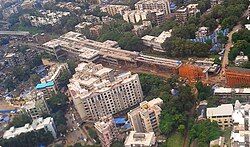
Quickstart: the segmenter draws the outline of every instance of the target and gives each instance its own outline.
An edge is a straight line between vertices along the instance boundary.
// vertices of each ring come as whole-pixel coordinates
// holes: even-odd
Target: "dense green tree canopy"
[[[217,123],[218,122],[210,122],[210,120],[206,120],[204,121],[203,121],[197,124],[194,124],[190,131],[189,135],[191,140],[198,139],[199,144],[200,143],[204,143],[208,144],[211,141],[218,138],[220,135],[221,134],[220,129]]]

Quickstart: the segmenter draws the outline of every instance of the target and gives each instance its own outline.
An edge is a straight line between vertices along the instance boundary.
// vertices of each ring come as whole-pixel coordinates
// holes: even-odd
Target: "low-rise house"
[[[223,0],[210,0],[210,3],[212,8],[217,5],[219,5],[223,3]]]
[[[206,115],[207,113],[207,118],[211,120],[209,121],[216,121],[221,128],[224,129],[231,126],[232,124],[233,105],[231,104],[223,104],[217,107],[207,108]]]
[[[235,66],[239,66],[249,61],[248,56],[240,55],[238,55],[235,59],[234,63],[235,61]]]
[[[137,146],[144,147],[149,147],[156,146],[156,138],[154,132],[144,133],[139,133],[135,131],[130,131],[129,137],[128,135],[124,143],[124,145],[126,147],[133,147]]]
[[[201,11],[197,8],[198,6],[197,2],[196,4],[191,4],[187,5],[188,13],[189,16],[197,16],[195,15]]]
[[[33,121],[32,124],[26,124],[22,127],[15,128],[14,126],[12,127],[8,130],[4,132],[3,137],[4,139],[8,139],[14,137],[15,137],[23,133],[27,133],[33,131],[37,131],[42,129],[47,132],[47,131],[51,132],[51,133],[54,138],[58,137],[56,135],[56,128],[52,117],[48,117],[44,119],[42,117]]]
[[[196,33],[195,33],[197,38],[198,36],[199,38],[207,36],[209,31],[208,27],[200,27]]]

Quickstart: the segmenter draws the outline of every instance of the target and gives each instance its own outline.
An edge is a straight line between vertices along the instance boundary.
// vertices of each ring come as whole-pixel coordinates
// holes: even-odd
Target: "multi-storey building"
[[[146,32],[152,29],[152,25],[150,21],[144,21],[143,20],[142,25],[134,25],[134,29],[133,27],[132,31],[135,35],[140,37],[146,33],[144,32]]]
[[[152,15],[151,11],[145,10],[147,11],[132,10],[130,11],[126,11],[123,15],[123,19],[128,22],[133,23],[137,23],[141,21],[148,20],[152,20]]]
[[[156,57],[144,55],[142,53],[133,51],[124,50],[120,48],[115,45],[103,42],[100,42],[88,39],[83,35],[79,33],[73,32],[69,32],[56,39],[54,39],[41,45],[37,46],[37,45],[33,46],[29,45],[32,47],[41,49],[59,58],[65,55],[65,54],[69,54],[74,56],[82,61],[87,62],[92,62],[105,64],[109,66],[116,67],[123,66],[135,69],[147,67],[149,69],[153,71],[162,72],[168,72],[168,71],[176,73],[178,68],[182,65],[181,61],[170,59]]]
[[[97,135],[98,135],[100,142],[101,140],[102,147],[110,147],[112,143],[113,140],[116,139],[117,135],[118,135],[118,131],[115,124],[114,120],[111,114],[106,116],[101,117],[99,121],[95,123],[95,125],[94,126],[97,131]]]
[[[93,27],[93,24],[89,22],[82,22],[78,24],[75,26],[76,33],[77,32],[84,34],[92,25]]]
[[[184,6],[182,6],[182,7],[177,10],[176,10],[175,14],[177,22],[178,21],[184,23],[188,20],[188,8]]]
[[[230,127],[232,124],[233,105],[231,104],[223,104],[217,107],[207,108],[206,115],[207,113],[207,118],[211,120],[209,121],[216,121],[221,128],[224,129],[227,127]]]
[[[126,11],[130,10],[129,6],[121,5],[107,5],[101,8],[102,13],[103,12],[105,12],[112,16],[116,15],[114,14],[119,14],[123,15],[125,11]]]
[[[223,3],[223,0],[210,0],[210,3],[212,8],[217,5],[219,5]]]
[[[250,69],[235,67],[228,67],[225,71],[226,78],[226,82],[227,86],[232,87],[233,87],[250,86]]]
[[[128,118],[134,131],[139,132],[154,132],[158,130],[160,119],[161,109],[159,106],[164,102],[159,97],[148,102],[146,101],[140,103],[140,106],[132,110],[128,113]]]
[[[163,12],[167,15],[171,13],[170,10],[170,4],[169,0],[141,0],[135,4],[135,9],[138,10],[152,10],[165,11]]]
[[[41,118],[43,114],[49,114],[49,110],[46,102],[43,96],[43,93],[40,92],[39,94],[38,92],[36,98],[25,103],[22,107],[23,111],[29,115],[33,120],[39,118],[40,116]]]
[[[143,44],[147,46],[152,48],[153,50],[161,52],[166,52],[162,47],[162,45],[167,38],[171,37],[172,30],[168,30],[170,31],[163,31],[158,37],[147,35],[146,35],[141,38],[143,42]]]
[[[35,120],[33,120],[32,124],[26,124],[22,127],[16,128],[14,126],[12,127],[8,130],[4,132],[3,137],[4,139],[8,139],[14,137],[15,137],[23,133],[27,133],[33,131],[37,131],[42,129],[47,132],[47,131],[51,132],[52,135],[55,139],[56,137],[56,128],[52,117],[48,117],[44,119],[42,117]]]
[[[54,82],[52,81],[48,81],[50,82],[45,82],[37,84],[35,88],[37,92],[42,92],[44,96],[45,99],[49,99],[52,95],[54,92],[56,95],[57,91],[56,86]]]
[[[247,99],[250,98],[250,88],[230,88],[220,87],[216,87],[214,90],[214,95],[216,96],[220,96],[222,98],[243,98]]]
[[[141,133],[134,131],[130,131],[130,133],[127,137],[124,143],[124,146],[127,147],[136,147],[134,146],[143,147],[152,147],[156,146],[156,137],[154,133],[155,132]]]
[[[249,118],[250,110],[250,106],[249,104],[243,105],[237,100],[236,100],[233,114],[232,115],[233,125],[230,140],[231,138],[231,146],[234,147],[244,147],[249,146],[250,142],[250,135],[249,131],[250,125],[250,116]]]
[[[116,72],[112,69],[103,67],[101,64],[87,63],[82,62],[76,69],[76,72],[70,80],[70,84],[68,84],[69,91],[73,100],[75,106],[82,119],[93,120],[97,120],[101,117],[110,114],[114,114],[121,111],[131,107],[141,102],[143,98],[142,90],[140,85],[139,76],[136,74],[131,74],[131,72],[120,73],[120,74]]]
[[[68,72],[66,73],[70,74],[70,72],[68,68],[68,64],[66,63],[61,63],[59,64],[55,64],[53,65],[49,68],[47,76],[46,76],[40,80],[42,82],[40,83],[45,83],[53,81],[57,86],[58,84],[58,80],[63,73],[64,72]]]

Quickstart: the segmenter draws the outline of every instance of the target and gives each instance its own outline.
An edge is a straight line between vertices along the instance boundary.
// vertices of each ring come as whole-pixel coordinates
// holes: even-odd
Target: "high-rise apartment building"
[[[25,103],[22,107],[23,112],[28,114],[33,120],[39,118],[40,116],[41,118],[43,114],[49,114],[49,110],[46,102],[43,96],[43,93],[41,92],[37,93],[36,94],[36,98]]]
[[[108,5],[101,8],[102,13],[103,12],[105,12],[112,16],[113,16],[117,14],[119,14],[123,15],[125,11],[126,11],[130,10],[129,6],[121,5]]]
[[[163,100],[159,98],[157,98],[148,102],[146,101],[141,102],[139,107],[136,108],[132,110],[128,113],[128,118],[131,124],[134,131],[139,132],[154,132],[158,130],[160,120],[161,108],[158,106],[161,105],[163,102]]]
[[[178,21],[184,23],[188,20],[188,8],[183,6],[181,7],[177,10],[176,10],[175,14],[177,22]]]
[[[169,0],[141,0],[135,4],[135,9],[138,10],[153,10],[164,11],[166,15],[171,13],[170,10],[170,4]]]
[[[113,118],[111,114],[106,116],[101,117],[99,121],[94,124],[95,129],[97,130],[97,134],[99,138],[100,142],[101,140],[102,147],[110,147],[112,143],[112,141],[116,138],[118,134],[118,130],[117,129]]]
[[[68,84],[69,91],[75,106],[82,119],[93,120],[97,120],[101,117],[110,114],[114,114],[121,111],[131,107],[141,102],[143,98],[143,95],[140,83],[138,74],[131,74],[131,72],[127,72],[123,73],[116,71],[110,68],[104,68],[101,64],[87,63],[82,62],[76,69],[76,72],[70,80],[70,84]]]

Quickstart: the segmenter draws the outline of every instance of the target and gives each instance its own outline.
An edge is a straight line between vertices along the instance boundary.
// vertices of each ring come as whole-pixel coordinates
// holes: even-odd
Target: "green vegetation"
[[[198,91],[198,98],[199,100],[203,100],[213,95],[213,90],[212,92],[211,86],[207,86],[205,85],[200,81],[198,81],[195,86],[196,86],[196,87]]]
[[[111,147],[123,147],[124,145],[124,143],[120,141],[114,141],[111,145]]]
[[[58,111],[57,112],[52,114],[52,116],[54,120],[55,124],[57,128],[57,131],[61,133],[65,133],[66,131],[66,127],[67,129],[66,125],[67,126],[65,114],[63,111],[60,110]]]
[[[68,99],[66,95],[60,92],[56,93],[58,94],[52,94],[52,96],[51,98],[47,100],[48,107],[49,107],[52,113],[51,114],[51,115],[54,119],[54,121],[57,127],[58,132],[64,134],[66,131],[66,125],[67,127],[65,113],[67,105],[67,101]]]
[[[169,38],[171,39],[167,39],[162,45],[162,46],[166,51],[165,55],[171,57],[190,57],[194,56],[199,57],[207,57],[209,54],[209,50],[211,47],[211,46],[205,43],[193,42],[189,41],[185,39],[177,38]]]
[[[141,39],[133,34],[131,31],[133,27],[132,24],[130,24],[122,20],[118,21],[117,21],[109,25],[105,25],[103,28],[103,32],[101,36],[98,39],[98,41],[102,41],[111,40],[117,41],[120,47],[126,50],[135,51],[140,51],[143,49],[143,45]]]
[[[66,85],[69,84],[69,80],[72,76],[69,72],[68,70],[64,70],[58,80],[58,87],[61,88],[68,86]]]
[[[55,112],[54,113],[60,110],[65,110],[67,105],[67,101],[68,99],[66,95],[60,92],[56,93],[58,94],[52,94],[52,97],[51,98],[47,100],[49,108],[53,111],[51,112]]]
[[[214,30],[216,28],[217,24],[218,23],[214,20],[218,19],[219,21],[219,22],[223,28],[227,28],[232,29],[237,23],[240,19],[243,13],[247,8],[248,4],[249,6],[249,1],[245,0],[226,0],[222,5],[218,5],[213,8],[212,9],[211,13],[205,14],[201,19],[201,24],[203,24],[205,26],[210,27],[210,30]]]
[[[166,82],[163,78],[152,75],[146,74],[140,74],[139,77],[145,99],[146,100],[150,100],[154,98],[160,97],[164,94],[166,90],[170,91],[170,86],[169,88]]]
[[[171,135],[167,140],[165,144],[166,147],[182,147],[184,142],[184,136],[183,138],[182,134],[178,133],[174,133],[176,134]]]
[[[7,139],[0,139],[0,145],[6,147],[11,147],[9,146],[18,147],[31,147],[38,146],[42,144],[46,146],[53,142],[54,139],[52,135],[49,131],[45,132],[44,130],[37,130],[39,131],[34,131],[23,134],[25,133],[23,133],[13,138]]]
[[[203,146],[205,144],[209,144],[210,141],[218,138],[221,134],[220,129],[217,123],[218,122],[212,122],[209,120],[205,120],[193,125],[189,133],[190,139],[191,140],[190,142],[195,140],[196,138],[198,141],[199,146]]]
[[[230,62],[231,60],[231,63],[234,61],[237,55],[240,55],[240,53],[244,53],[244,55],[248,56],[249,59],[250,57],[250,31],[246,29],[242,29],[244,30],[239,30],[238,32],[233,34],[232,39],[233,43],[234,41],[234,45],[230,50],[229,54],[228,56]],[[249,68],[250,70],[250,61],[247,62],[240,66],[244,68]]]
[[[162,109],[160,125],[160,130],[162,134],[168,136],[175,132],[178,132],[183,135],[188,128],[189,120],[189,114],[192,108],[194,107],[196,100],[193,94],[192,95],[191,87],[183,83],[178,80],[178,77],[173,77],[167,80],[163,78],[156,77],[152,75],[146,74],[140,74],[140,80],[144,94],[146,100],[149,100],[153,98],[160,97],[163,101],[164,102],[163,106],[161,106]],[[171,93],[171,89],[175,91],[177,93],[173,95]]]
[[[21,127],[28,123],[32,123],[32,119],[26,114],[21,114],[19,115],[18,115],[14,117],[12,122],[10,122],[9,127],[15,126],[16,127]]]

